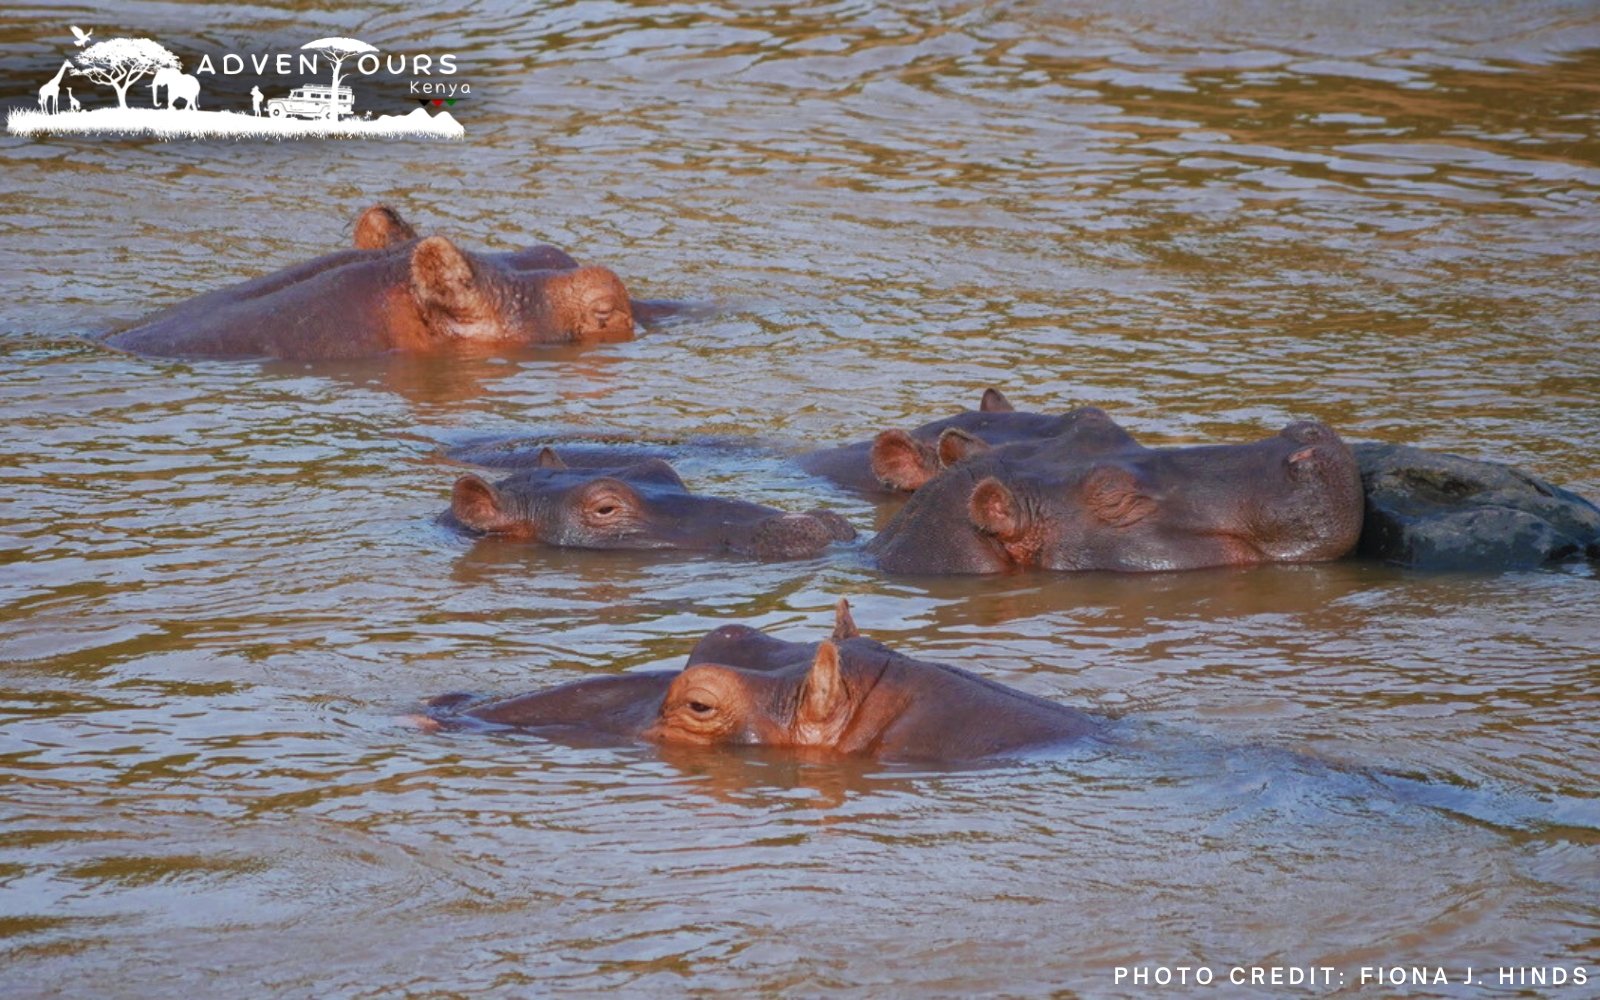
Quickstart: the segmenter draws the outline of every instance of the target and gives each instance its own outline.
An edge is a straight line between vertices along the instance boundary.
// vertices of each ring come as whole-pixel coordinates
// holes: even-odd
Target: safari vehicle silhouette
[[[340,87],[336,90],[330,86],[313,84],[294,88],[286,97],[270,99],[266,103],[267,113],[274,118],[282,118],[288,116],[315,119],[334,118],[353,114],[353,93],[350,87]]]

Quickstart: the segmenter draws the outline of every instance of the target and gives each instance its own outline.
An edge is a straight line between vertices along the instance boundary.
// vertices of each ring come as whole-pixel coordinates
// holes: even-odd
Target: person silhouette
[[[261,113],[261,103],[264,96],[258,86],[253,86],[250,93],[252,98],[253,112],[255,116],[259,117]]]

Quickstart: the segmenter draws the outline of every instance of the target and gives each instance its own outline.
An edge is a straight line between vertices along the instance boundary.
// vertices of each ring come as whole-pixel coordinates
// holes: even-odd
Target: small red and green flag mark
[[[419,106],[424,108],[431,104],[436,107],[447,105],[453,107],[457,102],[458,98],[432,99],[423,98],[418,100]]]

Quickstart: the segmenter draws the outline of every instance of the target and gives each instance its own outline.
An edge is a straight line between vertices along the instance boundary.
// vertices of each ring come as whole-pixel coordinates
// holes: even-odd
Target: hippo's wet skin
[[[1353,455],[1333,430],[1316,422],[1300,422],[1263,441],[1242,445],[1158,449],[1116,444],[1117,436],[1100,425],[1110,422],[1101,413],[1092,420],[1094,447],[1086,449],[1072,436],[979,450],[921,487],[868,547],[884,570],[916,574],[994,573],[1017,569],[1151,571],[1337,559],[1352,550],[1361,533],[1362,483]]]
[[[1057,415],[1016,411],[1008,399],[998,390],[990,387],[982,395],[979,407],[928,423],[908,431],[890,430],[880,433],[875,439],[806,453],[797,458],[797,463],[808,472],[865,495],[877,497],[905,496],[963,457],[969,440],[978,439],[992,446],[1054,438],[1072,427],[1077,411]]]
[[[823,509],[796,515],[758,504],[692,494],[668,463],[650,459],[619,468],[570,468],[550,449],[545,450],[540,464],[492,484],[476,475],[464,475],[455,482],[448,519],[472,531],[563,547],[597,549],[674,549],[730,552],[767,560],[813,558],[834,542],[854,539],[855,532],[840,515]]]
[[[791,747],[892,760],[957,762],[1001,758],[1098,734],[1103,723],[1085,713],[1012,689],[950,666],[912,659],[858,635],[842,600],[833,637],[818,644],[786,643],[737,625],[718,629],[700,640],[683,671],[644,673],[586,680],[454,713],[436,713],[437,724],[482,724],[606,735],[667,745]]]
[[[417,240],[419,235],[414,226],[388,205],[376,205],[365,210],[354,223],[352,243],[355,249],[374,250],[386,249]],[[669,300],[649,300],[636,298],[629,295],[629,304],[635,323],[648,325],[676,316],[700,316],[710,314],[713,310],[709,304]],[[562,250],[548,245],[537,245],[504,256],[508,263],[516,270],[568,270],[580,268],[580,264]]]
[[[356,225],[355,249],[344,250],[188,300],[107,338],[107,344],[134,352],[163,356],[322,359],[363,357],[393,350],[423,352],[444,349],[507,349],[532,344],[623,341],[633,337],[635,315],[629,294],[615,274],[603,267],[583,267],[557,247],[537,246],[510,253],[471,253],[439,235],[416,240],[413,229],[391,210],[380,206],[366,211]]]

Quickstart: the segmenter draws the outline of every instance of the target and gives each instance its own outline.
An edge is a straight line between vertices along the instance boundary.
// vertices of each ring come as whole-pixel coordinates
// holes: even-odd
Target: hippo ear
[[[983,392],[979,408],[981,412],[1014,412],[1014,407],[1004,394],[996,388],[990,387]]]
[[[1313,444],[1299,449],[1287,457],[1285,461],[1289,475],[1293,480],[1304,481],[1315,475],[1323,463],[1317,449]]]
[[[906,432],[899,430],[888,430],[879,434],[872,444],[870,452],[871,467],[878,480],[888,488],[905,491],[915,491],[940,472],[937,453],[928,445],[913,438]]]
[[[851,615],[848,600],[841,597],[836,604],[836,618],[832,638],[836,642],[858,637],[860,633]]]
[[[1014,493],[996,478],[987,477],[975,486],[968,500],[968,511],[971,522],[981,531],[994,536],[1004,542],[1011,542],[1020,539],[1026,531],[1025,514]]]
[[[836,740],[843,725],[843,712],[848,700],[841,673],[837,647],[830,641],[822,641],[803,683],[796,715],[796,739],[802,745],[815,745]]]
[[[457,319],[472,318],[481,308],[483,297],[477,286],[477,280],[472,263],[465,254],[446,238],[435,236],[420,241],[412,251],[410,265],[412,292],[418,303],[426,311],[438,312]]]
[[[365,210],[355,222],[353,243],[356,249],[370,250],[383,249],[416,239],[417,234],[414,228],[393,209],[385,205],[375,205]]]
[[[1101,521],[1118,528],[1128,528],[1154,513],[1157,508],[1157,501],[1142,489],[1134,474],[1119,466],[1101,466],[1090,473],[1084,484],[1084,498],[1089,511]]]
[[[991,446],[985,440],[958,428],[952,427],[944,430],[940,435],[937,447],[938,460],[943,467],[948,468],[977,455],[989,450]]]
[[[484,533],[507,532],[517,525],[517,519],[506,512],[501,498],[494,486],[476,475],[468,474],[459,478],[453,486],[451,512],[456,519],[469,528]]]
[[[567,469],[567,465],[551,447],[545,446],[539,451],[535,464],[536,468]]]

